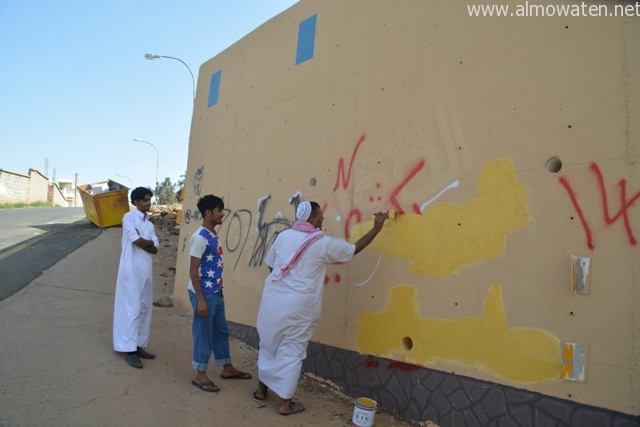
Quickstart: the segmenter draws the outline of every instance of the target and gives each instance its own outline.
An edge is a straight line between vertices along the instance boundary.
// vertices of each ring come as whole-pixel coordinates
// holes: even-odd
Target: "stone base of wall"
[[[308,355],[303,364],[303,372],[310,373],[340,387],[340,391],[352,397],[368,397],[377,401],[379,409],[415,425],[425,425],[426,420],[441,426],[589,426],[640,427],[640,416],[633,416],[519,389],[382,358],[362,355],[358,353],[322,344],[311,342],[308,349]],[[255,348],[260,345],[256,328],[229,321],[230,334]]]

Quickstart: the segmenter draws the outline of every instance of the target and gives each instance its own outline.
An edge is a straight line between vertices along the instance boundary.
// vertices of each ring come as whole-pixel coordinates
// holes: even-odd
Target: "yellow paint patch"
[[[515,230],[524,228],[531,219],[527,206],[527,201],[529,190],[520,185],[511,159],[499,159],[485,163],[477,182],[477,197],[469,200],[463,205],[448,203],[436,203],[427,207],[422,214],[410,214],[398,215],[395,222],[388,224],[370,246],[384,255],[409,260],[412,273],[418,275],[428,275],[443,278],[458,272],[459,267],[468,267],[481,261],[501,256],[505,251],[506,234]],[[351,232],[351,242],[355,241],[369,231],[372,226],[372,221],[366,221],[356,225]]]
[[[546,330],[534,328],[510,328],[507,321],[500,286],[495,284],[490,287],[484,302],[484,315],[479,318],[461,318],[453,320],[430,319],[420,318],[416,287],[400,286],[392,288],[386,309],[379,313],[361,312],[357,342],[358,350],[364,354],[370,354],[420,365],[432,364],[439,360],[455,363],[460,363],[490,372],[503,378],[522,383],[540,382],[559,379],[562,367],[562,355],[559,340]],[[409,350],[406,345],[408,338],[413,343]]]

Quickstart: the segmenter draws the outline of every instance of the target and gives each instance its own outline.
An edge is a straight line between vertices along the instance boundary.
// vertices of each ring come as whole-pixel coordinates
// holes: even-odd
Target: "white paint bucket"
[[[373,426],[374,419],[377,405],[376,401],[365,397],[361,397],[355,400],[355,405],[352,420],[352,426],[357,427],[369,427]]]

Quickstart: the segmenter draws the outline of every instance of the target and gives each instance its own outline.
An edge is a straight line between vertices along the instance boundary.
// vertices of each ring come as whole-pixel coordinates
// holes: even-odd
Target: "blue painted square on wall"
[[[296,65],[313,58],[314,54],[314,49],[316,28],[317,14],[314,15],[300,22],[299,27],[298,40],[296,58]]]
[[[211,77],[207,108],[215,105],[218,103],[218,99],[221,77],[221,70],[216,71]]]

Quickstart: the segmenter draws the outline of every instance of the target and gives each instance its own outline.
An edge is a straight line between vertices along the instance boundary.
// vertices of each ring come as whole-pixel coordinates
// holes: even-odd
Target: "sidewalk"
[[[190,384],[195,374],[191,368],[191,314],[177,304],[170,308],[154,307],[149,351],[158,354],[155,360],[143,360],[144,369],[135,369],[127,365],[123,355],[113,351],[111,334],[114,296],[122,228],[105,229],[100,235],[56,264],[22,290],[0,303],[0,427],[37,426],[265,426],[349,426],[353,411],[353,401],[307,378],[301,378],[296,399],[306,406],[305,412],[286,417],[277,414],[279,399],[272,394],[263,402],[252,401],[252,392],[255,388],[257,350],[233,338],[231,348],[234,367],[253,373],[253,380],[221,380],[212,359],[208,372],[211,379],[223,390],[219,393],[205,393]],[[375,418],[375,426],[408,426],[381,412]]]

